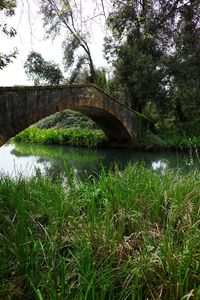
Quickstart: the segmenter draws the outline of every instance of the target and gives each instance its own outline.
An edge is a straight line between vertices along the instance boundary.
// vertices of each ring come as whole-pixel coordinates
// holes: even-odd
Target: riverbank
[[[132,142],[123,142],[108,141],[103,133],[91,119],[81,113],[69,110],[65,110],[63,111],[52,115],[41,120],[33,126],[26,129],[14,138],[16,141],[28,143],[43,144],[52,144],[76,146],[87,147],[112,148],[128,148],[143,151],[152,151],[156,152],[161,151],[191,151],[195,152],[195,156],[198,156],[198,151],[200,148],[200,129],[199,124],[200,120],[194,120],[186,123],[177,123],[170,126],[157,129],[153,132],[149,130]]]
[[[31,126],[18,134],[14,139],[18,142],[33,143],[37,144],[62,145],[78,146],[95,147],[102,142],[104,135],[102,131],[96,129],[92,129],[82,128],[84,129],[76,128],[58,128],[60,129],[54,128],[42,129],[35,126]]]
[[[154,134],[150,131],[146,133],[136,141],[132,142],[122,142],[108,141],[102,131],[97,129],[79,128],[40,128],[36,126],[32,126],[19,133],[14,139],[15,141],[20,142],[37,144],[62,145],[79,146],[88,147],[92,147],[119,148],[129,148],[137,150],[146,151],[172,151],[176,150],[183,151],[194,151],[198,157],[198,151],[200,148],[200,136],[182,136],[175,133],[170,132]]]
[[[199,218],[200,180],[199,171],[186,175],[174,174],[170,172],[163,176],[137,165],[127,167],[125,171],[107,172],[103,169],[99,178],[86,179],[80,182],[69,168],[65,170],[68,180],[64,183],[58,179],[53,181],[47,177],[37,176],[29,180],[21,178],[15,181],[6,177],[1,177],[0,184],[0,212],[1,216],[0,255],[0,299],[7,299],[102,299],[187,299],[188,295],[192,295],[195,300],[200,297],[199,287],[200,283],[200,241]]]

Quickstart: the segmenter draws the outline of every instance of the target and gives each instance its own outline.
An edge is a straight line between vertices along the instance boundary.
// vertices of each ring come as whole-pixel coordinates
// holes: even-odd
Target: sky
[[[29,53],[33,50],[42,54],[43,58],[47,60],[53,60],[54,62],[59,64],[62,70],[62,37],[57,37],[54,41],[45,39],[45,31],[43,27],[42,17],[39,13],[39,10],[35,0],[17,0],[18,4],[14,16],[6,18],[4,14],[0,11],[0,24],[8,23],[8,28],[11,26],[17,30],[17,34],[14,38],[10,38],[0,33],[1,44],[0,47],[0,51],[4,53],[10,52],[16,47],[19,53],[16,59],[1,71],[0,69],[0,86],[28,85],[32,85],[34,82],[29,81],[23,67]],[[91,32],[90,41],[91,39],[90,47],[93,59],[96,67],[104,66],[108,65],[103,57],[103,44],[104,28],[99,22],[92,25],[90,24],[91,28],[89,28]],[[92,0],[84,0],[84,6],[87,12],[91,12],[91,6]]]

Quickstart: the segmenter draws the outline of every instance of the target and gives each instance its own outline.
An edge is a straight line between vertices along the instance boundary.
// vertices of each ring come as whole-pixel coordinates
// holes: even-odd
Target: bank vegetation
[[[106,299],[138,299],[200,299],[200,229],[199,225],[200,215],[199,203],[200,197],[200,172],[194,172],[187,175],[182,175],[168,172],[164,176],[138,165],[133,166],[129,165],[123,172],[119,171],[117,165],[113,171],[102,171],[99,177],[86,178],[81,181],[74,175],[72,170],[66,167],[67,180],[63,181],[59,178],[52,180],[48,177],[41,177],[40,174],[30,179],[19,178],[15,180],[1,175],[0,186],[0,217],[1,221],[0,236],[0,299],[64,299]]]

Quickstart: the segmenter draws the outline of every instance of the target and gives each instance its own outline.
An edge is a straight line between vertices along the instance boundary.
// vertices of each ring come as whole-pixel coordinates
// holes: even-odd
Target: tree
[[[16,1],[14,0],[10,0],[8,1],[4,0],[0,0],[0,13],[4,13],[6,17],[7,16],[11,16],[15,14]],[[17,54],[17,49],[14,49],[13,51],[8,54],[0,52],[0,70],[7,66],[11,61],[12,63],[12,59],[16,58]],[[16,34],[16,30],[12,27],[8,29],[7,25],[5,22],[4,24],[0,24],[0,29],[2,33],[10,37],[14,37]]]
[[[28,56],[28,57],[24,65],[25,71],[29,78],[29,79],[33,80],[35,85],[46,83],[51,85],[55,85],[60,83],[62,82],[64,78],[59,66],[54,63],[50,61],[45,61],[41,55],[42,54],[40,54],[36,52],[31,52]]]
[[[116,90],[114,94],[126,102],[133,108],[141,112],[144,110],[145,106],[151,103],[155,104],[159,113],[167,113],[174,110],[174,99],[178,97],[180,102],[182,101],[177,92],[186,82],[182,78],[187,74],[183,74],[192,67],[194,72],[193,80],[199,76],[195,65],[197,65],[197,54],[200,49],[195,45],[195,49],[196,56],[191,53],[194,48],[194,44],[189,46],[190,52],[183,54],[186,50],[186,28],[183,24],[183,13],[187,7],[192,6],[195,13],[193,17],[193,27],[195,19],[199,25],[199,0],[171,0],[167,1],[163,0],[150,1],[144,0],[126,1],[113,0],[113,10],[108,19],[108,24],[111,30],[111,36],[106,40],[105,47],[105,51],[107,58],[111,61],[114,68],[114,78]],[[197,46],[199,38],[199,32],[192,30],[190,25],[190,34],[187,28],[188,36],[193,36]],[[191,97],[197,97],[187,89],[188,93],[191,93]],[[194,88],[197,92],[197,79]],[[184,95],[189,99],[187,93]],[[184,40],[184,43],[179,41]]]
[[[96,82],[96,73],[88,41],[88,32],[83,30],[83,25],[81,22],[82,7],[78,12],[78,6],[76,1],[63,0],[58,1],[50,0],[41,1],[41,10],[44,17],[44,24],[47,30],[47,35],[53,37],[57,36],[61,31],[64,27],[65,31],[66,37],[63,43],[64,53],[64,63],[67,70],[70,67],[75,63],[76,65],[75,69],[80,70],[81,66],[87,63],[89,67],[90,73],[91,82]],[[83,55],[78,56],[78,60],[75,59],[75,54],[78,49],[83,49]],[[79,17],[76,16],[78,13]]]
[[[186,2],[180,11],[176,34],[175,39],[176,50],[173,56],[172,54],[171,67],[172,79],[173,96],[175,104],[176,118],[177,116],[178,121],[184,121],[191,118],[191,115],[195,116],[199,116],[200,95],[199,90],[200,92],[200,55],[199,57],[200,49],[200,2],[195,0]]]
[[[164,46],[160,47],[159,29],[155,29],[158,25],[158,12],[156,12],[155,3],[152,1],[137,1],[114,1],[114,11],[109,15],[108,23],[112,31],[112,37],[106,41],[106,54],[111,53],[111,56],[115,58],[113,62],[114,70],[114,77],[118,87],[118,96],[122,99],[134,109],[140,112],[142,112],[146,104],[151,101],[164,105],[167,100],[167,92],[165,88],[166,82],[166,74],[164,64],[165,59]]]
[[[79,84],[91,82],[90,73],[87,68],[83,68],[78,72],[76,73],[76,77],[72,76],[75,74],[73,73],[68,81],[70,84],[73,83],[77,83]],[[108,91],[108,82],[107,78],[106,69],[102,67],[96,69],[96,85],[105,91]]]

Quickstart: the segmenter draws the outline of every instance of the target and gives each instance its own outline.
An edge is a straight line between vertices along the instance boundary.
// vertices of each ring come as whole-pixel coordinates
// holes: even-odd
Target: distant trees
[[[33,80],[35,85],[47,83],[46,84],[54,85],[62,82],[64,78],[62,73],[58,65],[50,61],[46,61],[39,53],[35,52],[31,52],[28,56],[26,61],[24,65],[25,71],[29,79]]]
[[[33,81],[35,85],[44,84],[55,85],[63,83],[69,84],[78,83],[86,83],[90,82],[90,72],[88,72],[88,69],[84,69],[75,68],[69,76],[68,78],[64,78],[63,74],[58,65],[51,61],[47,61],[43,58],[41,54],[36,52],[32,51],[28,56],[24,66],[25,71],[29,79]],[[106,70],[103,68],[99,68],[95,70],[96,74],[96,84],[103,89],[107,91],[107,85]]]
[[[10,1],[4,0],[0,0],[0,14],[4,14],[6,16],[11,16],[15,14],[16,1],[14,0],[8,0]],[[12,59],[16,58],[17,54],[17,49],[14,49],[12,52],[8,53],[2,53],[0,50],[0,70],[1,70],[9,64],[12,60]],[[6,35],[10,37],[14,37],[16,35],[16,31],[13,27],[9,28],[8,28],[6,23],[2,24],[0,24],[0,29],[1,33]]]

